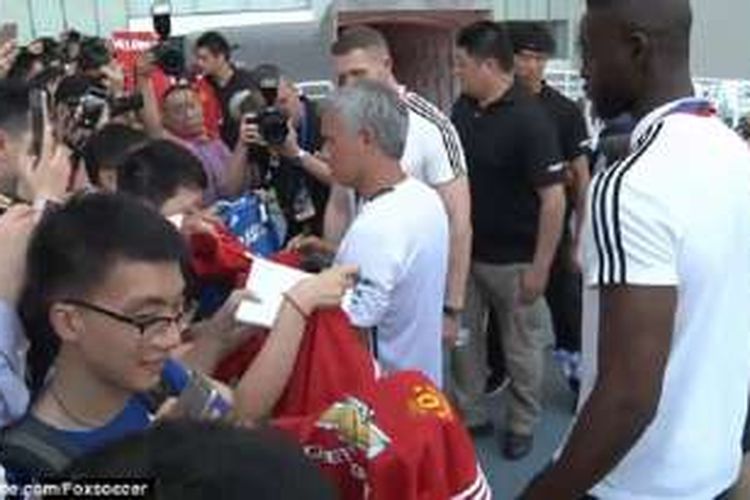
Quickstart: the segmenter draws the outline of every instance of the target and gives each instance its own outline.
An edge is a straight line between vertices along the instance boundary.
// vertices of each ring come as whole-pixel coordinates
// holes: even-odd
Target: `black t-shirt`
[[[587,127],[582,112],[574,102],[552,87],[544,84],[539,95],[541,102],[556,126],[560,148],[565,161],[569,162],[586,153],[585,145],[588,139]]]
[[[212,78],[209,79],[221,107],[222,120],[220,124],[220,135],[224,143],[233,151],[239,136],[239,123],[231,118],[229,111],[229,104],[231,99],[237,92],[251,88],[257,88],[257,85],[250,71],[240,68],[234,68],[234,73],[228,82],[222,87]]]
[[[485,108],[480,108],[474,99],[462,97],[455,103],[452,117],[462,141],[467,161],[472,200],[473,246],[473,258],[480,262],[498,264],[531,263],[535,252],[539,213],[539,200],[535,189],[563,182],[565,175],[555,127],[538,100],[524,92],[519,85],[514,85],[503,97]]]
[[[583,113],[574,102],[552,87],[545,83],[538,96],[543,106],[555,125],[563,158],[567,162],[571,162],[579,157],[588,153],[587,149],[588,133]],[[567,222],[573,213],[575,205],[575,193],[573,186],[569,184],[567,191],[566,222],[558,249],[558,258],[567,258],[566,254],[572,239],[570,226]]]

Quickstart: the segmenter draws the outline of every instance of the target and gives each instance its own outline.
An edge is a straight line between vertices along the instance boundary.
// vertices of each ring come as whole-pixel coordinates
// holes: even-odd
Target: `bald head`
[[[633,32],[642,32],[651,38],[656,48],[660,50],[663,56],[669,55],[676,58],[686,58],[686,63],[689,58],[690,39],[692,23],[692,12],[689,0],[587,0],[588,12],[612,16],[613,21],[620,24],[625,30]]]
[[[606,119],[627,112],[639,114],[648,107],[691,89],[689,70],[692,14],[689,0],[587,0],[588,9],[582,25],[583,70],[581,75],[586,79],[589,93],[599,113]]]

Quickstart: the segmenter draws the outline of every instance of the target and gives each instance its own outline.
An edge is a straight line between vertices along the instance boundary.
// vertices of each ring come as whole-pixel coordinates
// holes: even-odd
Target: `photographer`
[[[82,54],[78,64],[82,72],[64,77],[59,83],[54,94],[53,106],[54,132],[56,140],[68,146],[74,153],[73,161],[76,173],[83,177],[85,170],[80,167],[81,161],[87,154],[87,145],[92,135],[110,123],[117,123],[129,126],[133,120],[132,113],[142,108],[144,100],[140,94],[127,95],[123,93],[123,83],[121,70],[105,58],[105,54],[98,53],[98,59]]]
[[[155,139],[162,138],[174,141],[184,146],[200,159],[208,180],[205,200],[207,204],[211,204],[221,198],[232,198],[238,196],[248,184],[246,169],[247,156],[243,147],[238,145],[233,154],[221,140],[212,138],[207,134],[200,97],[196,88],[187,83],[178,83],[167,90],[163,95],[161,109],[158,103],[152,82],[152,76],[155,69],[152,54],[144,54],[139,60],[137,66],[137,87],[143,98],[143,106],[140,115],[148,134]]]
[[[319,112],[315,104],[300,94],[292,82],[278,67],[264,63],[253,70],[253,74],[266,101],[265,117],[250,121],[242,138],[251,144],[265,146],[270,154],[260,155],[258,176],[275,190],[279,203],[288,223],[290,238],[301,234],[321,236],[323,231],[324,214],[329,195],[330,173],[328,166],[314,155],[322,148],[322,141]],[[287,122],[272,121],[268,118],[274,111]],[[275,130],[264,133],[275,137],[264,137],[263,127]]]
[[[84,38],[81,43],[77,60],[77,74],[87,77],[107,91],[108,95],[114,98],[125,96],[124,83],[124,74],[122,69],[117,62],[113,59],[110,49],[104,40],[97,38]]]

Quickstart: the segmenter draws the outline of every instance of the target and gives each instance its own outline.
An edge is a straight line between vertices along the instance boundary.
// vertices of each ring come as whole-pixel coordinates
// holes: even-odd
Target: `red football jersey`
[[[420,372],[400,372],[379,380],[367,390],[347,395],[317,415],[275,419],[273,425],[292,434],[301,445],[308,457],[317,463],[336,484],[343,499],[402,500],[421,500],[462,499],[487,500],[492,498],[491,490],[478,463],[471,439],[444,395]]]
[[[272,425],[289,432],[300,444],[308,456],[333,479],[343,500],[369,499],[384,500],[487,500],[492,497],[490,488],[479,465],[471,438],[445,396],[422,374],[415,372],[400,372],[381,378],[374,361],[342,310],[318,311],[309,319],[292,374],[282,397],[274,408]],[[266,339],[255,336],[224,360],[214,374],[219,379],[232,384],[245,372]],[[296,254],[279,254],[276,260],[291,265],[298,263]]]

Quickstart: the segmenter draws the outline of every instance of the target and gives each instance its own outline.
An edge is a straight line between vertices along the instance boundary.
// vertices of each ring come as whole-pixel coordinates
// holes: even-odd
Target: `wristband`
[[[311,155],[310,154],[307,150],[302,149],[301,148],[295,157],[295,158],[301,161],[305,158]]]
[[[457,318],[461,315],[463,311],[462,309],[446,305],[444,305],[443,308],[443,314],[453,319]]]
[[[304,319],[308,319],[309,313],[305,311],[303,307],[288,293],[284,293],[282,296],[284,300],[304,318]]]

